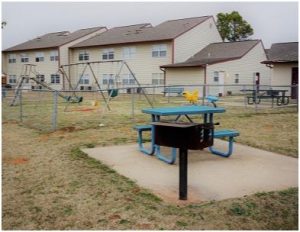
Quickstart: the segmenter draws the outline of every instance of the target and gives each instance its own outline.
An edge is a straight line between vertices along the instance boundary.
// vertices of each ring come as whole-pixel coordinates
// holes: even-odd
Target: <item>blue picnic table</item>
[[[203,123],[214,123],[214,113],[224,113],[225,109],[221,107],[203,106],[194,105],[192,106],[186,106],[170,107],[150,108],[141,110],[143,113],[151,115],[151,122],[157,122],[161,121],[162,117],[167,116],[173,116],[177,117],[173,120],[176,122],[182,117],[186,117],[192,124],[193,120],[188,116],[193,115],[203,115]],[[172,148],[171,156],[172,157],[168,158],[161,153],[160,146],[154,145],[154,127],[148,124],[147,129],[152,130],[151,137],[151,145],[150,149],[145,149],[140,140],[140,150],[147,155],[151,155],[155,154],[159,159],[170,164],[174,163],[176,159],[176,148]]]
[[[238,136],[240,132],[232,130],[223,130],[215,132],[213,128],[214,122],[214,113],[224,113],[225,109],[221,107],[203,106],[194,105],[192,106],[166,107],[143,109],[142,112],[151,115],[152,124],[136,126],[139,134],[138,139],[140,151],[148,155],[156,155],[161,160],[172,165],[176,159],[176,148],[172,148],[171,157],[170,159],[161,153],[159,144],[164,146],[164,145],[172,147],[178,145],[179,151],[179,200],[187,200],[187,195],[188,179],[187,175],[188,163],[188,152],[186,147],[181,147],[181,141],[189,137],[185,134],[183,134],[184,138],[176,137],[172,137],[170,138],[180,142],[177,144],[172,142],[168,143],[164,138],[172,133],[184,133],[183,130],[169,130],[166,134],[163,129],[159,129],[159,126],[166,126],[170,121],[169,119],[167,123],[162,123],[161,118],[165,116],[175,116],[174,122],[178,121],[181,117],[185,117],[191,122],[187,125],[201,125],[193,122],[189,115],[202,115],[203,125],[208,124],[213,126],[207,130],[212,130],[208,133],[212,139],[216,138],[229,137],[229,147],[228,152],[225,153],[210,146],[213,143],[208,143],[198,148],[200,148],[209,146],[209,149],[212,153],[224,157],[228,157],[232,154],[233,137]],[[142,131],[151,131],[151,148],[146,150],[143,146]],[[171,127],[180,126],[180,124],[176,123],[172,123]],[[199,131],[196,130],[196,132],[193,136],[197,137]],[[156,139],[155,137],[156,131],[157,132]],[[164,140],[166,142],[160,142]]]

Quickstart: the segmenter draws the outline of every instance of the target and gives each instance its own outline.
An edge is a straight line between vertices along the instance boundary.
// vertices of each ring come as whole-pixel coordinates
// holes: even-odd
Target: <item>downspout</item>
[[[166,87],[166,69],[165,68],[161,68],[160,66],[160,70],[163,71],[164,75],[164,87]]]
[[[174,53],[175,49],[175,44],[174,46],[175,42],[175,41],[173,38],[172,43],[172,60],[171,61],[173,65],[174,63],[175,57],[174,59],[175,55]]]
[[[203,98],[202,103],[204,106],[204,100],[206,96],[206,91],[207,93],[206,89],[207,91],[206,87],[207,89],[206,83],[207,85],[207,68],[208,64],[205,64],[204,67],[204,81],[203,94]]]

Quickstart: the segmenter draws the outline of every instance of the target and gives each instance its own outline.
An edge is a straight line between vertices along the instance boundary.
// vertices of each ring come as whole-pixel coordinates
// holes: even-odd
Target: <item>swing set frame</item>
[[[65,65],[61,65],[59,68],[59,72],[63,75],[63,80],[67,80],[67,81],[69,85],[69,91],[71,91],[73,95],[68,98],[72,99],[76,99],[74,100],[81,98],[76,95],[77,88],[78,88],[83,77],[87,70],[89,69],[95,82],[97,90],[101,95],[105,103],[105,107],[110,111],[111,109],[109,105],[110,102],[112,98],[116,97],[118,94],[118,88],[109,88],[109,84],[107,89],[102,89],[100,84],[95,74],[92,64],[105,64],[109,63],[114,64],[114,63],[121,64],[121,65],[118,71],[114,76],[114,79],[119,78],[122,71],[125,66],[129,72],[134,79],[138,87],[136,88],[140,88],[142,93],[145,97],[150,106],[153,108],[153,105],[148,96],[144,88],[143,88],[130,67],[129,66],[127,62],[123,60],[112,60],[108,61],[99,61],[81,62],[73,63]],[[75,87],[72,86],[72,81],[70,69],[69,70],[69,75],[65,69],[65,68],[76,67],[80,65],[84,65],[84,66]],[[106,98],[104,94],[104,92],[108,92],[108,97]],[[69,104],[72,101],[68,101]],[[82,96],[81,99],[82,101]]]

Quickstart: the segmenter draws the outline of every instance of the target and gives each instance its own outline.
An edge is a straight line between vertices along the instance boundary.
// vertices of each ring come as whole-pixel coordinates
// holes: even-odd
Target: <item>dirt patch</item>
[[[76,111],[81,112],[86,112],[93,111],[96,109],[87,108],[85,109],[81,109],[71,110],[70,112]]]
[[[3,161],[6,163],[14,165],[26,164],[29,160],[28,158],[24,157],[18,157],[16,158],[4,159]]]
[[[72,126],[68,126],[70,127],[65,127],[58,130],[55,132],[59,131],[64,132],[72,132],[76,130],[76,127]]]

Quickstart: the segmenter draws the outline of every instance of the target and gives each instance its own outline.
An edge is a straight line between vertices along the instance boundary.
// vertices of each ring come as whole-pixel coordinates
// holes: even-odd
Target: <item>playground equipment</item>
[[[206,101],[207,100],[209,104],[211,104],[215,107],[217,107],[216,102],[220,99],[218,97],[209,95],[209,96],[206,97]]]
[[[197,103],[199,95],[199,91],[197,90],[192,91],[194,92],[184,91],[182,94],[185,98],[190,103],[195,105]]]
[[[36,65],[32,64],[24,64],[22,68],[22,71],[16,87],[15,89],[15,93],[12,101],[10,105],[10,106],[14,106],[20,96],[20,91],[22,90],[24,82],[29,82],[29,80],[31,80],[35,82],[37,84],[51,91],[57,92],[58,95],[67,101],[71,101],[71,99],[65,96],[58,91],[52,88],[46,83],[41,79],[42,75],[36,71]],[[81,100],[76,102],[79,102],[83,100],[81,99],[79,99]]]
[[[104,61],[82,62],[69,64],[65,65],[61,65],[59,70],[67,81],[68,85],[70,91],[73,92],[72,97],[76,97],[76,92],[79,86],[88,70],[92,76],[95,82],[96,89],[101,95],[105,103],[105,107],[109,110],[111,110],[109,104],[112,98],[117,97],[119,93],[120,75],[125,68],[127,71],[134,80],[137,86],[141,91],[141,92],[145,97],[150,106],[153,108],[152,102],[150,101],[144,88],[142,88],[139,82],[129,66],[124,60],[112,60],[110,61]],[[95,73],[95,70],[100,71],[102,67],[106,66],[108,68],[107,64],[112,66],[115,64],[119,65],[118,71],[114,74],[107,80],[107,84],[106,88],[101,88],[101,84],[99,82]],[[79,78],[74,87],[73,86],[72,81],[77,80],[71,73],[79,73],[78,67],[81,65],[82,69],[80,73]],[[105,96],[103,92],[108,92],[108,97]],[[110,70],[111,74],[114,71]],[[72,67],[76,69],[71,70]]]

